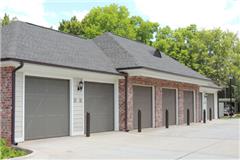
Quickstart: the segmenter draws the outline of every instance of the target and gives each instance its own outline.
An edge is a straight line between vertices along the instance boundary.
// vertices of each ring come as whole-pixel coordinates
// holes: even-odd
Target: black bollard
[[[204,108],[203,115],[203,123],[206,123],[206,110]]]
[[[88,111],[86,114],[86,137],[90,137],[90,114]]]
[[[142,131],[141,122],[141,110],[138,110],[138,132],[141,132]]]
[[[209,109],[209,119],[211,122],[212,118],[212,111],[210,107]]]
[[[188,108],[187,110],[187,124],[189,127],[190,123],[190,113]]]
[[[168,110],[166,110],[165,115],[165,127],[168,128],[169,128],[169,123]]]

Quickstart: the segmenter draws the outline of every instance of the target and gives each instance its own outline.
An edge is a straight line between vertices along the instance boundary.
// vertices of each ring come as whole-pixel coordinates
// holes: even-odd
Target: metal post
[[[141,132],[142,131],[141,122],[141,110],[138,110],[138,132]]]
[[[232,109],[232,83],[231,85],[232,81],[232,78],[230,78],[229,93],[230,91],[230,109]]]
[[[206,123],[206,110],[204,108],[203,115],[203,123]]]
[[[233,78],[230,74],[229,79],[230,80],[229,87],[229,91],[230,105],[230,109],[229,107],[230,113],[230,117],[232,117],[233,113],[232,99],[232,80]]]
[[[187,125],[190,125],[190,113],[188,108],[187,111]]]
[[[90,137],[90,114],[88,111],[86,114],[86,137]]]
[[[212,118],[212,111],[210,107],[209,109],[209,119],[211,122]]]
[[[165,117],[165,127],[168,128],[169,128],[169,123],[168,110],[166,108]]]

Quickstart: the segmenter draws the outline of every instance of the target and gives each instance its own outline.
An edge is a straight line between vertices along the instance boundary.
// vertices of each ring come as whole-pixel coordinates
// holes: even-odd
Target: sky
[[[162,26],[168,25],[172,28],[184,27],[194,23],[200,28],[205,28],[210,29],[219,27],[225,30],[229,30],[238,33],[240,38],[240,0],[0,0],[0,17],[3,17],[4,13],[8,14],[12,17],[16,17],[20,20],[28,22],[47,27],[52,27],[56,30],[61,19],[69,19],[75,15],[80,20],[90,11],[92,7],[103,6],[113,3],[120,5],[125,5],[129,9],[130,15],[137,15],[142,17],[146,20],[157,22]]]

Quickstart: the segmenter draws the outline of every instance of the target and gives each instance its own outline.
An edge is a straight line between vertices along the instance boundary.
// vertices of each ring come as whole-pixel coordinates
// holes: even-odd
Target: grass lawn
[[[6,141],[4,139],[0,139],[0,159],[4,159],[17,157],[26,155],[27,154],[26,152],[19,149],[14,149],[16,148],[9,147],[6,145]]]

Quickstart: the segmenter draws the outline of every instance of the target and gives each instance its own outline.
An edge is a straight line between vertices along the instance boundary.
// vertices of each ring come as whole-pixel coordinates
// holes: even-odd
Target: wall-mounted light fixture
[[[82,80],[80,81],[79,82],[77,89],[78,91],[82,91],[83,87],[83,81]]]
[[[208,96],[207,92],[206,94],[205,92],[204,97],[207,98]]]

